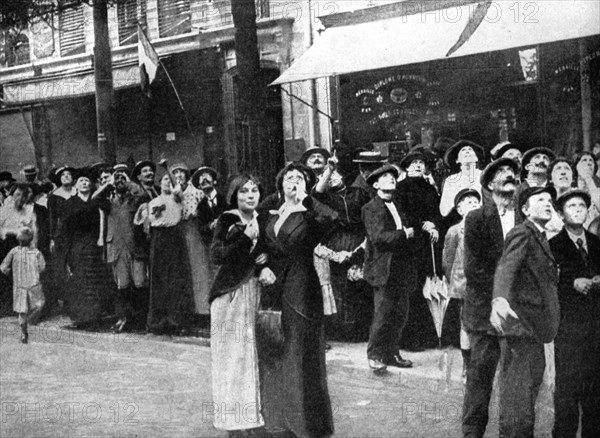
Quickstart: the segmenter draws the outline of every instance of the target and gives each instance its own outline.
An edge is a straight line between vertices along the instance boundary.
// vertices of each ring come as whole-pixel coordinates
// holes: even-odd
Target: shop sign
[[[51,56],[54,52],[54,33],[52,28],[45,20],[39,20],[31,25],[30,29],[32,36],[33,53],[36,59],[41,59]]]

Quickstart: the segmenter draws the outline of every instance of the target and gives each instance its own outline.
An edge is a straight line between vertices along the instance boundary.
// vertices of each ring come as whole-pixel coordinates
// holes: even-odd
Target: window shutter
[[[66,10],[61,11],[59,16],[60,52],[61,56],[66,56],[85,53],[84,15],[83,6],[79,5],[80,6],[64,9]]]
[[[146,20],[147,0],[127,0],[117,4],[118,26],[119,46],[133,44],[138,42],[137,27],[138,20],[144,30],[146,29]]]
[[[158,0],[158,9],[159,35],[161,38],[191,32],[191,13],[189,0]]]

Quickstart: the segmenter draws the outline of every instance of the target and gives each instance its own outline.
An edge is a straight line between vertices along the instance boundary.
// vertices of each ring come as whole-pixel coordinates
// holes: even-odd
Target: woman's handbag
[[[256,337],[259,351],[262,351],[266,355],[272,357],[278,357],[283,353],[284,341],[284,336],[282,324],[282,313],[280,310],[266,309],[262,309],[258,311],[256,321]]]

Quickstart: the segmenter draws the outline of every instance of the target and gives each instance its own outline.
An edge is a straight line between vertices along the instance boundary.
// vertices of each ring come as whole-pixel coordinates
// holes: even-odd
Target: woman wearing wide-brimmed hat
[[[51,260],[52,290],[56,300],[65,300],[67,292],[66,289],[67,276],[66,263],[66,236],[61,233],[65,212],[65,205],[68,200],[75,195],[77,191],[74,186],[75,168],[65,165],[50,171],[49,178],[53,184],[58,187],[48,196],[48,209],[50,221],[50,250],[52,254]]]
[[[76,326],[89,326],[99,322],[103,314],[107,309],[111,296],[111,283],[108,269],[102,255],[102,247],[98,246],[98,240],[100,232],[100,209],[108,212],[109,202],[105,199],[92,197],[95,181],[94,172],[87,168],[80,170],[77,174],[75,185],[78,193],[66,201],[65,206],[64,220],[61,224],[61,235],[65,238],[66,258],[66,263],[72,275],[68,281],[68,298],[67,305],[68,315]]]
[[[444,217],[448,216],[454,207],[454,199],[458,192],[465,188],[472,188],[482,193],[480,181],[482,171],[480,169],[484,164],[485,153],[483,148],[479,145],[469,140],[460,140],[447,150],[444,159],[446,165],[453,173],[444,180],[440,203],[440,212]]]

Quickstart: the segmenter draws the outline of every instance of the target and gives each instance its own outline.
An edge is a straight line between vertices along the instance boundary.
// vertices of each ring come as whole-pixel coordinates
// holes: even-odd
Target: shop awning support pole
[[[336,113],[337,119],[332,121],[333,128],[334,134],[334,141],[341,141],[341,96],[340,83],[340,79],[339,75],[334,76],[335,81],[336,93],[335,100],[336,98]]]
[[[578,43],[579,47],[580,69],[581,108],[582,114],[582,129],[583,151],[591,151],[591,137],[592,115],[591,101],[590,74],[590,66],[589,61],[587,58],[588,52],[586,42],[584,39],[580,39]]]
[[[335,122],[334,118],[330,115],[324,112],[317,107],[316,107],[308,102],[297,96],[287,90],[282,86],[281,89],[283,92],[292,98],[294,98],[300,102],[306,105],[310,108],[315,110],[317,113],[321,114],[329,119],[331,123],[335,123]]]

